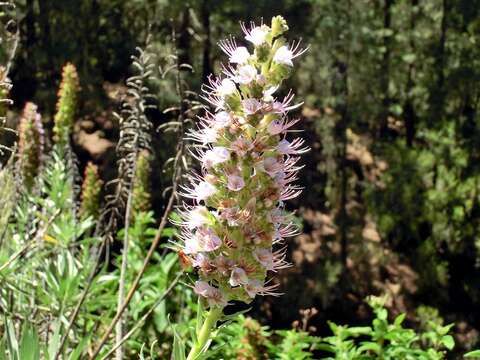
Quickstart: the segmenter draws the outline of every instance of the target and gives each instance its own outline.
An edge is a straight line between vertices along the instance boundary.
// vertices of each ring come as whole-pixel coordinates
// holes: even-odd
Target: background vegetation
[[[166,0],[17,0],[15,9],[7,7],[3,11],[1,63],[8,67],[13,105],[8,110],[6,126],[19,131],[18,150],[24,161],[7,161],[9,152],[3,152],[0,228],[0,292],[1,333],[19,332],[18,323],[38,322],[38,336],[50,339],[51,352],[55,352],[86,285],[95,277],[74,327],[69,349],[92,347],[92,335],[103,333],[116,311],[118,281],[131,285],[152,242],[161,241],[126,313],[126,329],[133,327],[164,292],[179,270],[176,255],[164,247],[175,231],[168,227],[154,235],[170,199],[172,182],[189,163],[179,136],[199,109],[189,90],[197,92],[209,73],[220,71],[221,53],[216,43],[230,34],[240,34],[239,21],[259,21],[281,13],[290,24],[290,38],[302,38],[310,47],[289,83],[306,102],[298,114],[303,120],[304,136],[312,149],[304,158],[305,167],[302,172],[303,196],[287,206],[299,209],[296,217],[304,232],[289,242],[289,259],[295,266],[278,274],[284,297],[256,299],[249,314],[270,330],[245,317],[232,324],[247,332],[238,338],[240,352],[228,338],[220,350],[225,358],[254,359],[291,352],[291,359],[302,359],[289,344],[307,343],[304,348],[328,349],[328,336],[341,330],[326,321],[365,327],[376,316],[385,321],[380,307],[388,309],[391,321],[405,312],[404,324],[421,334],[436,333],[419,341],[434,348],[450,347],[450,339],[441,338],[449,331],[457,344],[450,358],[479,346],[480,316],[480,115],[480,0],[262,0],[253,1],[211,0],[170,1]],[[179,285],[142,325],[142,329],[126,343],[127,356],[152,351],[161,359],[170,355],[171,322],[188,324],[196,305],[187,286]],[[57,95],[65,63],[75,65],[72,104]],[[126,231],[129,235],[128,271],[121,275],[122,246]],[[372,313],[365,301],[367,295],[389,295]],[[12,147],[17,135],[2,131],[2,145]],[[138,125],[128,121],[130,116],[142,108],[148,108]],[[129,193],[133,194],[133,214],[124,215]],[[148,86],[139,103],[127,88],[141,92]],[[364,330],[353,330],[348,336],[371,336]],[[111,112],[120,112],[124,100],[128,106],[119,118]],[[137,55],[137,66],[132,66],[131,55]],[[131,218],[129,229],[124,229],[125,218]],[[134,49],[138,46],[148,50],[146,55]],[[16,45],[14,62],[9,58]],[[446,331],[438,327],[453,323]],[[94,263],[96,252],[102,261]],[[193,71],[179,65],[190,64]]]

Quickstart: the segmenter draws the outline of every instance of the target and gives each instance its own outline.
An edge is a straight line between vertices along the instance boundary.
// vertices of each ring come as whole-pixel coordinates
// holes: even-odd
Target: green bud
[[[283,34],[284,32],[288,31],[289,28],[285,19],[281,16],[276,16],[272,18],[271,27],[271,32],[273,37],[276,37]]]
[[[255,47],[254,54],[256,57],[258,62],[261,63],[268,61],[270,54],[271,47],[266,44],[263,45]]]

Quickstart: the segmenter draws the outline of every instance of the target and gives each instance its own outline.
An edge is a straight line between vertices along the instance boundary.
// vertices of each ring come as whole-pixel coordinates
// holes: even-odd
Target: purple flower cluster
[[[231,300],[249,302],[257,295],[278,295],[275,284],[268,280],[267,274],[289,266],[285,259],[284,238],[298,234],[298,230],[293,221],[293,216],[285,210],[283,202],[299,195],[302,189],[293,183],[297,179],[299,155],[308,150],[301,138],[287,140],[286,134],[300,119],[290,119],[286,114],[302,104],[294,104],[294,95],[290,92],[282,99],[275,96],[281,84],[291,73],[294,59],[305,51],[296,44],[288,45],[282,35],[288,28],[284,19],[279,16],[272,18],[271,26],[250,24],[242,26],[246,41],[254,45],[252,54],[245,46],[239,46],[234,38],[220,42],[220,47],[229,57],[229,65],[223,67],[223,75],[219,78],[210,77],[208,84],[204,85],[204,99],[214,108],[199,119],[198,129],[189,133],[189,138],[197,143],[192,153],[202,164],[201,173],[190,174],[190,183],[183,188],[183,196],[192,200],[190,204],[185,204],[181,213],[181,250],[194,268],[198,269],[199,279],[194,286],[194,291],[207,300],[210,306],[224,306]]]

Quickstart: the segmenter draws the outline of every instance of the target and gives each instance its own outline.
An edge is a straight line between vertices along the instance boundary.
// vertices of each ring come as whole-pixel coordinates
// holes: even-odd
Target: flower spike
[[[294,59],[307,51],[300,47],[300,41],[289,44],[280,36],[289,29],[283,17],[274,17],[271,26],[241,23],[241,27],[245,35],[245,43],[240,43],[233,36],[219,42],[219,46],[228,57],[229,64],[222,66],[222,77],[210,76],[202,88],[203,98],[213,109],[198,118],[197,128],[187,133],[187,138],[197,143],[191,153],[201,164],[201,173],[192,173],[189,178],[190,183],[182,187],[183,196],[192,200],[183,205],[176,223],[181,229],[179,249],[198,272],[199,279],[193,286],[194,291],[213,309],[222,308],[232,301],[250,302],[258,295],[280,295],[277,290],[278,286],[268,275],[290,266],[286,259],[286,245],[281,245],[286,238],[298,235],[300,231],[293,221],[293,215],[286,211],[283,202],[299,195],[303,189],[294,183],[301,168],[298,164],[299,156],[309,150],[302,138],[288,138],[292,128],[300,119],[290,117],[289,113],[303,105],[294,101],[294,94],[290,89],[283,98],[277,94],[283,82],[290,74]],[[246,47],[253,43],[253,50]]]

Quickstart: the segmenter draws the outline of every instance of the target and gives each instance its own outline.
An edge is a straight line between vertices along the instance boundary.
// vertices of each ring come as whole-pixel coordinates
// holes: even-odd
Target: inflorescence
[[[292,183],[297,179],[299,155],[309,150],[302,139],[287,140],[286,135],[300,119],[289,119],[288,112],[302,105],[293,103],[294,96],[291,90],[282,100],[275,96],[282,82],[291,75],[294,59],[305,52],[298,43],[288,44],[282,34],[289,29],[283,17],[277,16],[272,19],[271,25],[242,24],[245,40],[254,46],[253,54],[233,38],[220,42],[220,47],[228,56],[229,64],[223,67],[223,75],[218,78],[211,76],[203,89],[205,99],[214,109],[199,119],[198,129],[190,132],[188,137],[197,143],[192,154],[202,163],[201,171],[190,175],[190,184],[183,188],[183,196],[190,199],[192,204],[184,204],[180,224],[182,228],[180,248],[188,262],[199,271],[199,279],[194,286],[194,292],[206,299],[211,307],[222,307],[234,300],[250,303],[256,295],[279,295],[277,286],[268,279],[267,274],[289,266],[285,253],[284,238],[296,235],[298,230],[293,221],[293,215],[285,210],[284,202],[299,195],[302,188]]]

